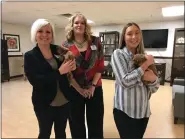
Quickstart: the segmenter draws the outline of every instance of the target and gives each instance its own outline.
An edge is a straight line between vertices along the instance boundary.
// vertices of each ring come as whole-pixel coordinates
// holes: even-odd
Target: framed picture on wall
[[[7,40],[8,52],[20,52],[20,39],[19,35],[9,34],[3,34],[3,39],[6,40]]]

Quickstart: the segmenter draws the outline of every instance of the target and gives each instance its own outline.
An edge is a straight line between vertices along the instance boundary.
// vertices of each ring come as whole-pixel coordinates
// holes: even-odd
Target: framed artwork
[[[8,53],[9,52],[20,52],[20,39],[19,35],[9,34],[3,34],[3,39],[6,40],[7,40]]]

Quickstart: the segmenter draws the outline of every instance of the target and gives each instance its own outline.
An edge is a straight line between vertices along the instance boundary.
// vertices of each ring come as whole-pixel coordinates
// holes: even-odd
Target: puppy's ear
[[[66,47],[57,47],[57,53],[60,55],[65,55],[68,51],[68,50],[64,48]]]
[[[141,58],[144,60],[147,60],[144,54],[141,54]]]
[[[71,61],[72,60],[75,58],[73,55],[69,55],[68,57]]]
[[[65,59],[64,55],[60,55],[59,58],[59,60],[63,63]]]
[[[135,60],[135,55],[134,56],[133,54],[132,59]]]

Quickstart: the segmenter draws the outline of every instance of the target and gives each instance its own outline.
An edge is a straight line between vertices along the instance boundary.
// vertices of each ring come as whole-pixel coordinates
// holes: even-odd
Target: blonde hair
[[[68,24],[65,29],[66,33],[66,39],[69,41],[76,39],[74,37],[73,26],[75,18],[79,16],[83,18],[85,25],[85,30],[84,37],[87,41],[91,40],[91,36],[92,34],[90,25],[87,23],[87,20],[85,16],[81,14],[77,14],[73,15],[70,19]]]
[[[51,25],[52,30],[52,34],[53,38],[52,41],[53,45],[55,42],[55,33],[54,26],[49,20],[45,19],[38,19],[32,24],[31,31],[31,40],[33,44],[36,44],[37,43],[36,38],[36,34],[38,30],[44,26],[49,24],[50,25]]]
[[[136,53],[140,54],[144,54],[145,53],[143,39],[142,32],[138,24],[137,24],[133,22],[129,22],[131,23],[127,23],[125,27],[123,28],[122,33],[120,40],[120,44],[119,45],[120,49],[121,49],[126,46],[125,37],[126,32],[127,28],[133,25],[137,27],[139,29],[141,36],[141,40],[136,49]]]

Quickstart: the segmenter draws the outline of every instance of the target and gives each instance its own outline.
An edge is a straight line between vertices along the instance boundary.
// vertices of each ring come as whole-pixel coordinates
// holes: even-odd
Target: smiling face
[[[125,34],[124,38],[125,36],[125,41],[126,45],[129,49],[133,49],[137,48],[137,47],[141,41],[141,32],[139,28],[137,26],[133,25],[131,26],[129,26],[126,30]]]
[[[39,29],[36,34],[36,40],[39,46],[40,45],[50,45],[51,41],[52,43],[53,37],[52,28],[50,24],[48,24],[44,26]]]
[[[73,28],[74,34],[78,34],[83,35],[85,32],[85,21],[83,17],[81,16],[76,16],[73,23]]]

